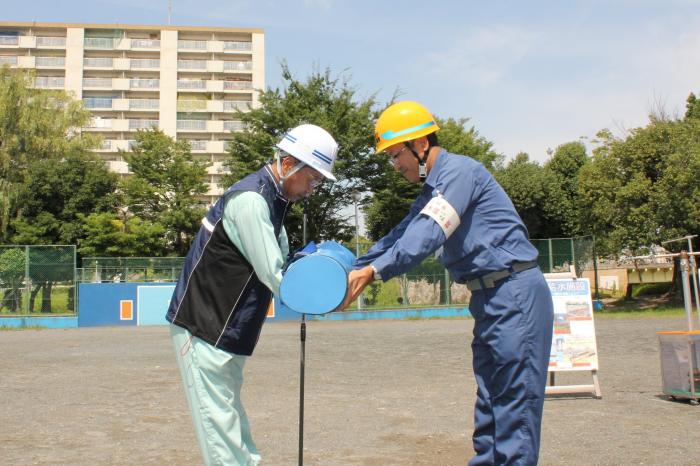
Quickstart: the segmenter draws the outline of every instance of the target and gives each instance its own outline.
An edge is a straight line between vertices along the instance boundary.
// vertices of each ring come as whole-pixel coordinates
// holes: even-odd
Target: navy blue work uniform
[[[384,281],[406,272],[442,246],[440,259],[455,281],[467,284],[472,293],[469,309],[475,320],[473,335],[473,368],[478,385],[473,440],[475,454],[469,465],[534,465],[538,461],[541,422],[552,334],[553,306],[550,291],[536,263],[538,252],[529,241],[526,228],[506,193],[482,164],[468,157],[442,151],[438,155],[418,197],[413,203],[407,216],[357,261],[356,268],[372,264]],[[459,224],[447,238],[444,229],[431,217],[420,212],[435,196],[442,196],[454,209],[459,217]]]

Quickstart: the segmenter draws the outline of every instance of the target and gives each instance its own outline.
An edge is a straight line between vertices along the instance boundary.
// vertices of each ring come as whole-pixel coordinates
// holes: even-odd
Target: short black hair
[[[431,133],[426,136],[429,144],[429,147],[438,146],[439,146],[438,137],[437,138],[437,133],[433,132],[434,133]]]

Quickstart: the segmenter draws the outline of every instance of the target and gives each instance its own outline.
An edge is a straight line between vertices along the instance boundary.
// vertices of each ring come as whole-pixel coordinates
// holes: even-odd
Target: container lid
[[[287,270],[280,285],[280,300],[291,310],[301,314],[324,314],[336,310],[344,301],[347,290],[347,271],[340,262],[329,255],[311,254],[291,264]]]

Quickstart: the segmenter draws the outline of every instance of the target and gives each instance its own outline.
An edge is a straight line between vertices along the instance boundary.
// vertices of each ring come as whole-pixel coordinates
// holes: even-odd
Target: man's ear
[[[412,141],[414,150],[419,154],[422,154],[429,149],[429,142],[427,138],[428,137],[423,136],[421,137],[416,139]]]

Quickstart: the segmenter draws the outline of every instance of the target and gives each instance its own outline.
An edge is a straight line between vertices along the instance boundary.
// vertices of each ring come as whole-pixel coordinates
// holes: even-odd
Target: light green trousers
[[[203,457],[205,465],[226,465],[257,466],[261,458],[253,441],[246,413],[241,402],[241,388],[243,381],[243,368],[247,357],[229,353],[214,347],[200,339],[192,336],[186,329],[170,324],[171,336],[195,430],[196,435]]]

